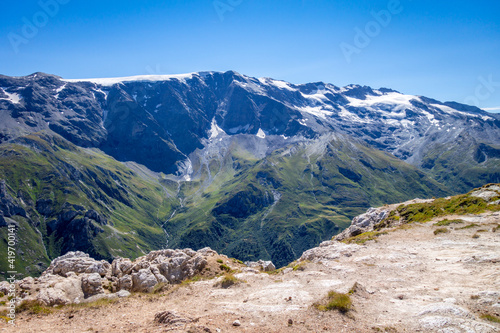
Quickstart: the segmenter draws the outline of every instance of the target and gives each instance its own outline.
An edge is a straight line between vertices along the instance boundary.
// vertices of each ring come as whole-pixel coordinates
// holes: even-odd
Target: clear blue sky
[[[444,101],[473,102],[483,108],[500,108],[500,2],[491,0],[462,1],[392,0],[219,0],[134,1],[54,0],[3,0],[0,15],[0,74],[19,76],[41,71],[71,78],[108,77],[147,74],[171,74],[207,70],[225,71],[230,69],[255,77],[271,77],[297,83],[324,81],[340,86],[354,83],[376,87],[388,87],[410,94],[424,95]],[[377,24],[372,12],[393,9],[389,19]],[[63,3],[56,8],[39,5],[55,1]],[[355,36],[368,28],[368,41]],[[346,61],[345,50],[350,50],[350,61]],[[26,28],[32,24],[39,30],[35,32]]]

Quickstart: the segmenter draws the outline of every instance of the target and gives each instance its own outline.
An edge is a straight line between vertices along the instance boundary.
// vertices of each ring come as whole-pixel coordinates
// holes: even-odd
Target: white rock
[[[133,282],[132,291],[143,292],[151,292],[154,288],[158,281],[150,269],[141,269],[136,273],[132,273],[132,280]]]
[[[76,300],[80,300],[84,298],[84,294],[82,288],[81,277],[73,276],[65,278],[64,277],[47,274],[39,279],[43,279],[42,283],[45,287],[41,288],[39,293],[36,298],[44,304],[48,306],[75,303]]]
[[[104,291],[102,287],[102,280],[100,274],[96,273],[91,273],[93,274],[86,274],[82,275],[81,279],[82,283],[82,289],[84,294],[86,298],[92,296],[105,292]]]

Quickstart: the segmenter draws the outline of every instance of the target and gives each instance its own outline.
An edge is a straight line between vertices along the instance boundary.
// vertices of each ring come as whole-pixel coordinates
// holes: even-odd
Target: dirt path
[[[245,282],[226,289],[214,286],[214,280],[196,282],[177,288],[166,295],[151,295],[137,294],[104,307],[75,309],[64,308],[47,315],[19,314],[15,331],[2,322],[0,330],[9,332],[313,332],[500,332],[500,325],[479,317],[485,313],[500,316],[500,230],[493,231],[500,223],[500,212],[446,218],[459,218],[465,222],[446,226],[449,232],[435,235],[434,221],[423,224],[415,224],[408,228],[400,228],[363,245],[347,245],[337,242],[315,249],[317,255],[300,270],[286,269],[285,273],[275,274],[259,273],[249,269],[235,276]],[[357,281],[363,288],[352,296],[354,309],[347,316],[336,311],[321,312],[313,308],[312,304],[322,299],[330,289],[346,293]],[[154,322],[155,314],[162,311],[175,311],[184,319],[194,320],[192,322],[169,325]],[[232,326],[237,319],[242,326]],[[462,229],[472,223],[479,225]]]

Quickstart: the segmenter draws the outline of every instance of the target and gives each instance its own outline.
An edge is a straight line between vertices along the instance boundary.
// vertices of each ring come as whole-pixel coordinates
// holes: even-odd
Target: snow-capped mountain
[[[9,203],[0,205],[1,217],[26,219],[25,229],[35,228],[40,235],[40,256],[54,257],[65,251],[79,249],[103,258],[125,255],[134,257],[145,251],[167,246],[198,248],[208,246],[243,260],[271,258],[280,265],[296,258],[304,250],[337,233],[348,224],[351,218],[371,206],[423,197],[439,196],[466,191],[490,182],[500,182],[500,116],[473,107],[452,102],[443,103],[423,96],[406,95],[390,89],[352,85],[341,87],[321,82],[297,85],[269,78],[253,78],[230,71],[98,79],[66,80],[53,75],[38,73],[23,77],[0,76],[0,179],[6,181],[0,194]]]
[[[103,79],[64,80],[55,76],[38,73],[25,77],[0,77],[0,106],[3,110],[1,126],[2,142],[17,136],[44,129],[50,129],[78,145],[101,148],[119,160],[132,160],[143,164],[155,171],[174,172],[178,161],[184,159],[196,149],[204,147],[205,140],[213,140],[222,133],[227,135],[248,134],[263,138],[267,136],[281,136],[285,141],[297,137],[310,139],[329,132],[348,134],[417,166],[421,166],[428,152],[438,145],[454,144],[460,137],[469,136],[473,140],[487,144],[500,144],[499,117],[474,107],[449,102],[445,103],[421,96],[406,95],[389,89],[374,89],[364,86],[353,85],[338,87],[320,82],[297,85],[268,78],[252,78],[233,72],[201,72],[182,75],[158,75]],[[150,148],[130,154],[130,145]]]

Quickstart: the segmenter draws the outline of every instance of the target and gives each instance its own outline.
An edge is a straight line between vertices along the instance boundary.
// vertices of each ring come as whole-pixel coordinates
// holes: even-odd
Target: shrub
[[[352,302],[350,297],[348,294],[340,293],[334,291],[330,291],[327,296],[326,304],[321,304],[315,303],[314,305],[318,310],[322,311],[326,311],[337,310],[343,313],[348,312],[352,307]]]
[[[450,231],[446,228],[439,228],[435,230],[434,231],[434,235],[437,235],[443,233],[447,233]]]
[[[484,319],[492,322],[499,323],[500,323],[500,317],[493,315],[488,314],[484,314],[479,317],[482,319]]]
[[[231,271],[231,269],[228,265],[224,264],[221,264],[219,267],[221,270],[229,272]]]
[[[19,313],[24,312],[28,312],[33,314],[37,314],[46,315],[52,313],[53,311],[52,309],[44,305],[38,301],[36,300],[30,300],[28,301],[23,301],[20,305],[16,307],[16,311]]]
[[[216,283],[216,286],[219,286],[223,288],[228,288],[241,282],[242,281],[238,279],[232,274],[228,273],[223,276],[222,280]]]
[[[436,223],[433,224],[436,226],[449,226],[451,224],[456,224],[463,223],[464,221],[460,219],[456,219],[452,220],[445,219]]]
[[[299,263],[293,266],[293,271],[304,271],[306,268],[306,263],[304,262],[300,262],[302,263]]]
[[[476,227],[480,226],[479,225],[474,223],[472,223],[468,224],[468,225],[461,228],[458,229],[468,229]]]
[[[216,261],[221,264],[223,263],[223,260],[221,259],[217,259]]]

